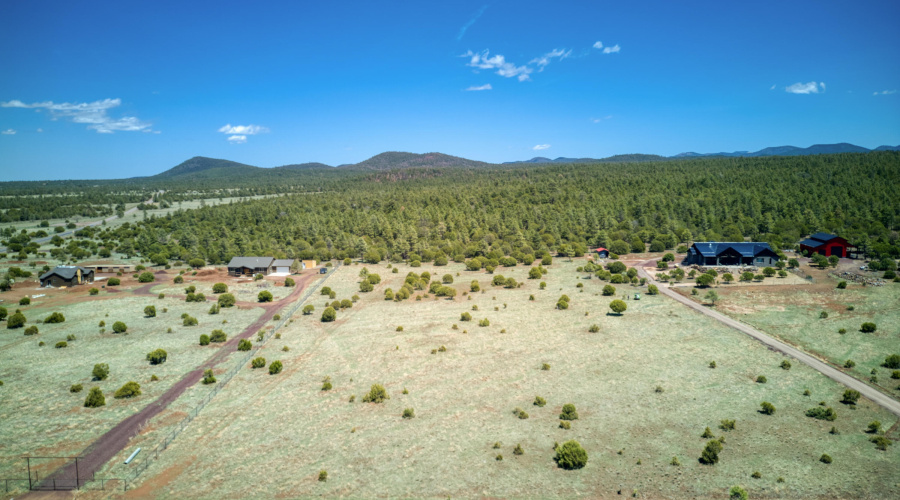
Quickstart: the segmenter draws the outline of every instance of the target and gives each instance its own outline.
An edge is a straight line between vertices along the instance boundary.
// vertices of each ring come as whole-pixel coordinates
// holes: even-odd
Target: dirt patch
[[[156,475],[152,478],[144,481],[140,486],[125,493],[125,498],[151,498],[155,497],[171,482],[179,476],[186,470],[188,466],[196,460],[196,456],[191,456],[179,463],[168,467],[160,473]]]

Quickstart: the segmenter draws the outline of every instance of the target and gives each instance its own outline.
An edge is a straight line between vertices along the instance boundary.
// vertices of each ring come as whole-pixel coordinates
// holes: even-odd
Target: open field
[[[0,477],[22,477],[22,461],[8,459],[25,455],[69,455],[78,453],[121,420],[135,413],[169,389],[187,373],[203,363],[217,351],[219,345],[199,346],[199,335],[220,328],[230,337],[239,333],[260,316],[262,309],[254,306],[223,308],[217,316],[208,314],[209,304],[188,303],[175,297],[157,298],[156,294],[134,295],[137,284],[131,277],[123,279],[123,286],[107,288],[94,297],[88,295],[89,286],[49,290],[31,289],[22,284],[3,298],[17,299],[24,294],[46,293],[28,306],[18,306],[28,319],[29,326],[53,312],[62,312],[66,322],[55,324],[36,324],[40,334],[25,337],[23,328],[0,330],[0,397]],[[201,386],[188,391],[169,408],[169,413],[185,412],[209,389]],[[106,397],[106,406],[95,409],[84,408],[83,404],[90,387],[101,387]],[[133,399],[113,399],[113,393],[127,381],[137,381],[143,394]],[[93,382],[91,374],[95,363],[107,363],[110,369],[109,379]],[[164,364],[152,365],[145,359],[146,354],[158,348],[166,350],[169,356]],[[114,321],[124,321],[128,328],[126,335],[111,333]],[[178,420],[161,418],[150,431],[161,431]],[[182,326],[182,313],[197,317],[199,326]],[[157,307],[157,317],[145,317],[144,308],[149,305]],[[229,359],[217,366],[217,372],[226,372],[234,361]],[[66,348],[53,348],[60,341],[66,341],[70,335],[75,335]],[[84,389],[77,394],[68,390],[72,384],[82,384]],[[16,306],[8,305],[11,314]],[[160,380],[150,381],[155,374]],[[38,469],[43,475],[50,471]]]
[[[891,378],[892,370],[881,366],[887,356],[900,353],[900,284],[888,282],[882,287],[864,286],[849,282],[846,289],[835,288],[839,280],[830,276],[830,271],[805,268],[815,278],[815,284],[781,289],[772,286],[757,288],[751,292],[734,289],[730,286],[721,286],[716,289],[720,296],[717,310],[760,329],[840,367],[849,359],[856,365],[844,370],[856,377],[884,390],[896,394],[900,381]],[[877,326],[876,332],[864,333],[859,330],[862,322],[874,322]],[[826,318],[819,317],[823,311],[827,314]],[[873,369],[877,382],[872,381]]]
[[[609,497],[634,493],[649,498],[723,498],[732,485],[743,484],[753,497],[886,498],[900,496],[900,454],[896,445],[879,452],[863,431],[873,419],[890,429],[898,420],[864,399],[853,409],[838,402],[844,388],[797,362],[789,371],[778,367],[784,358],[746,337],[658,295],[630,302],[623,316],[606,315],[610,298],[598,295],[605,281],[580,279],[574,269],[584,261],[565,262],[557,259],[546,276],[547,289],[540,291],[523,266],[496,270],[525,284],[516,290],[490,286],[491,274],[464,271],[461,266],[406,268],[394,275],[383,266],[368,266],[384,279],[371,293],[358,293],[359,265],[343,267],[327,282],[341,300],[357,293],[363,298],[331,324],[318,321],[326,298],[313,296],[314,313],[297,320],[263,347],[260,356],[284,361],[285,371],[276,376],[246,367],[141,477],[142,484],[125,496],[171,498],[344,496]],[[454,300],[427,298],[396,303],[383,300],[385,288],[399,289],[407,272],[427,270],[436,278],[449,272],[459,293]],[[553,464],[553,444],[576,438],[591,456],[585,469],[564,472]],[[700,465],[697,460],[706,440],[700,437],[706,426],[727,439],[717,466]],[[837,410],[836,422],[818,421],[803,414],[821,400]],[[568,431],[559,428],[558,415],[563,403],[575,403],[580,417]],[[380,405],[360,401],[373,383],[383,383],[391,399]],[[769,417],[758,412],[762,400],[772,402],[778,411]],[[562,293],[572,298],[568,311],[553,308]],[[736,419],[736,429],[727,432],[717,428],[721,419]],[[476,278],[485,292],[462,295]],[[320,391],[325,376],[332,377],[333,390]],[[415,408],[415,419],[400,418],[404,408]],[[521,420],[511,413],[518,406],[531,416]],[[548,401],[542,409],[531,404],[537,394]],[[835,458],[829,466],[818,461],[823,452]],[[319,470],[328,470],[328,482],[317,482]],[[473,321],[460,321],[461,312],[471,312]],[[126,468],[118,463],[108,471],[113,475]],[[619,285],[617,295],[638,289]],[[768,383],[755,383],[757,375],[766,375]],[[491,321],[488,327],[477,326],[484,317]],[[511,453],[521,443],[523,456]],[[833,425],[841,434],[828,434]],[[669,465],[676,456],[682,465]],[[600,332],[587,331],[595,323]]]

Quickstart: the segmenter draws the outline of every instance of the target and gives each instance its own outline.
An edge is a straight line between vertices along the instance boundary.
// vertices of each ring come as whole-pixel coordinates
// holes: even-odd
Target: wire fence
[[[122,481],[123,490],[127,490],[129,482],[134,482],[159,456],[171,443],[242,368],[246,366],[264,344],[279,330],[284,327],[287,323],[298,310],[341,265],[340,261],[332,271],[325,275],[325,279],[319,280],[307,289],[299,299],[290,308],[288,312],[282,315],[278,323],[264,334],[262,341],[255,344],[240,360],[233,368],[218,380],[215,386],[177,425],[156,447],[148,451],[144,457],[134,468],[130,477],[126,479],[108,478],[97,478],[93,481]]]

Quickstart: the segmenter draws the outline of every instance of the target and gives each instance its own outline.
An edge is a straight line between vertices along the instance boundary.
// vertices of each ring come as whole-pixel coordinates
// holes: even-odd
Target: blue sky
[[[125,177],[157,174],[195,155],[224,158],[265,167],[314,161],[335,165],[358,162],[383,151],[440,152],[493,163],[538,157],[600,157],[628,153],[676,154],[682,152],[754,151],[769,146],[848,142],[871,148],[900,143],[900,31],[896,26],[900,3],[893,1],[725,2],[267,2],[42,2],[0,2],[0,171],[4,180]]]

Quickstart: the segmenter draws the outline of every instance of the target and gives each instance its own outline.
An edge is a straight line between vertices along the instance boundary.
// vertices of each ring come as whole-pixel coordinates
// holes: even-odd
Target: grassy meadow
[[[730,486],[741,484],[755,497],[887,498],[900,496],[900,446],[878,451],[864,430],[875,419],[889,430],[898,419],[863,399],[854,409],[839,402],[844,388],[795,361],[789,370],[779,367],[785,357],[660,295],[627,301],[628,309],[622,316],[607,315],[610,298],[599,294],[605,282],[575,272],[584,261],[556,260],[542,280],[528,280],[526,266],[495,270],[524,284],[516,290],[490,286],[491,274],[465,271],[461,265],[413,268],[401,265],[396,275],[383,265],[367,267],[383,278],[371,293],[358,292],[360,265],[344,266],[325,282],[341,300],[358,293],[362,299],[331,323],[319,322],[327,297],[315,295],[307,302],[316,308],[310,316],[298,314],[277,339],[268,340],[259,355],[284,362],[284,372],[270,376],[266,370],[243,369],[142,476],[128,496],[170,498],[411,497],[588,497],[725,498]],[[436,280],[449,273],[458,292],[453,300],[432,297],[395,302],[383,300],[386,288],[399,289],[407,273],[428,270]],[[553,461],[554,444],[577,439],[590,455],[586,468],[572,471],[560,470]],[[718,465],[699,464],[706,426],[725,441]],[[839,415],[834,422],[815,420],[803,414],[822,400]],[[391,398],[380,404],[362,402],[364,394],[375,384],[383,384]],[[565,403],[575,404],[579,415],[568,430],[560,428],[559,412]],[[776,405],[774,416],[759,413],[763,400]],[[554,308],[561,294],[571,297],[567,311]],[[113,476],[128,472],[118,459],[108,472]],[[719,429],[722,419],[736,419],[734,431]],[[472,279],[478,281],[483,292],[468,293]],[[616,297],[639,289],[619,285]],[[401,418],[405,408],[414,408],[415,418]],[[329,377],[334,388],[322,391],[323,378]],[[547,400],[544,408],[533,405],[536,395]],[[818,460],[826,453],[835,459],[830,465]],[[517,407],[528,413],[527,420],[513,414]],[[460,321],[463,312],[471,313],[472,321]],[[327,471],[327,481],[318,481],[321,470]],[[525,454],[512,453],[519,444]]]

